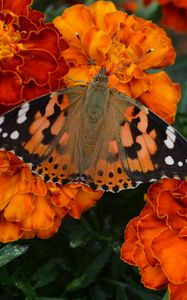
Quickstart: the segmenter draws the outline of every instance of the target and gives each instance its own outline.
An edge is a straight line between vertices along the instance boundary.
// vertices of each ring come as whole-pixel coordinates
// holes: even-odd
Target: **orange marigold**
[[[62,52],[68,47],[67,43],[62,39],[61,35],[51,22],[44,25],[44,15],[41,13],[30,8],[31,0],[20,1],[0,0],[0,87],[1,92],[0,99],[0,105],[14,105],[24,100],[31,99],[62,87],[63,83],[62,77],[68,70],[67,64],[62,56]],[[0,107],[1,112],[7,109],[3,107]]]
[[[187,181],[183,181],[174,179],[164,179],[151,185],[148,191],[148,202],[138,217],[131,220],[128,224],[125,231],[125,240],[121,250],[121,259],[128,263],[139,267],[142,277],[142,281],[145,286],[152,289],[159,289],[168,286],[170,295],[170,300],[185,300],[187,293],[187,261],[186,257],[187,241]]]
[[[0,152],[0,186],[2,187],[0,197],[0,242],[7,242],[14,241],[20,238],[32,238],[36,236],[40,238],[48,238],[56,232],[61,224],[62,218],[68,214],[75,218],[80,218],[81,213],[93,206],[103,193],[102,191],[93,191],[89,188],[80,184],[72,184],[61,186],[51,183],[44,183],[42,179],[38,176],[32,175],[28,167],[15,156],[7,152]]]
[[[55,18],[53,22],[70,46],[63,54],[70,66],[70,70],[65,80],[67,86],[85,84],[90,81],[102,66],[105,67],[109,76],[109,86],[117,89],[139,100],[167,121],[173,122],[176,111],[176,105],[180,97],[179,85],[172,82],[166,73],[162,71],[152,74],[149,73],[149,69],[156,69],[167,66],[173,63],[175,58],[175,52],[172,46],[170,39],[163,30],[151,22],[135,16],[130,16],[122,11],[118,11],[113,2],[98,1],[87,7],[83,5],[75,5],[66,9],[62,15]]]

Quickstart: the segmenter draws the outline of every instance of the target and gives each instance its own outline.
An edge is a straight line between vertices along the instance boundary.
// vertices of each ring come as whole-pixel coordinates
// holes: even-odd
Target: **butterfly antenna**
[[[90,83],[89,82],[82,80],[75,80],[68,76],[65,77],[73,82],[78,82],[86,84]]]
[[[122,70],[126,67],[130,65],[131,63],[135,63],[147,54],[148,54],[154,51],[154,50],[155,49],[151,48],[148,50],[140,56],[136,58],[128,63],[125,64],[121,67],[120,67],[110,74],[111,75],[116,74],[116,72],[118,72]]]
[[[90,58],[88,53],[82,42],[78,32],[75,33],[75,34],[79,42],[81,47],[84,52],[84,53],[86,56],[88,60],[89,64],[94,65],[95,65],[95,64],[94,60]]]

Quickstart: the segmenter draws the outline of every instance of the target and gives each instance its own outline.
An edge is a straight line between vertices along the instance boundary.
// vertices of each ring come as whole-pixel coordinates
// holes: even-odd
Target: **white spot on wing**
[[[3,116],[1,116],[0,119],[0,126],[4,121],[5,117]]]
[[[164,142],[165,144],[168,149],[173,149],[174,148],[174,144],[172,140],[171,140],[168,136],[166,140],[164,140]]]
[[[182,167],[183,166],[183,162],[181,161],[179,161],[178,164],[178,166]]]
[[[11,139],[16,140],[19,136],[19,132],[16,130],[12,132],[10,136]]]
[[[174,161],[172,157],[171,156],[167,156],[166,158],[165,156],[165,163],[168,165],[173,165],[174,163]]]
[[[170,138],[174,143],[176,139],[176,135],[173,128],[170,126],[168,126],[166,130],[166,133],[169,138]]]
[[[4,132],[2,135],[3,138],[6,138],[8,135],[8,133]]]
[[[27,102],[23,104],[18,112],[18,116],[17,121],[18,124],[21,124],[27,120],[26,114],[28,111],[30,106],[28,102]]]

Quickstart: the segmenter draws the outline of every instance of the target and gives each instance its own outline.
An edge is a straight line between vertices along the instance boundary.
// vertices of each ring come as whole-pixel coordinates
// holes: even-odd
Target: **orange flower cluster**
[[[43,239],[48,238],[56,232],[61,224],[62,219],[67,215],[70,215],[74,218],[79,218],[84,211],[91,208],[102,195],[103,191],[93,191],[86,186],[79,184],[72,184],[61,186],[51,183],[45,184],[39,176],[32,175],[28,167],[12,154],[5,152],[0,152],[0,184],[1,188],[0,201],[0,242],[7,242],[14,241],[20,238],[32,238],[36,236]]]
[[[32,99],[51,91],[61,88],[63,85],[62,77],[68,70],[67,64],[61,54],[68,46],[52,23],[44,24],[44,14],[34,10],[29,7],[31,0],[20,1],[0,0],[0,86],[0,105],[14,105],[24,100]],[[2,112],[3,107],[0,107]]]
[[[162,71],[151,74],[147,70],[161,68],[169,65],[173,63],[175,58],[175,52],[172,46],[171,41],[163,30],[151,22],[135,16],[130,16],[125,13],[117,10],[113,2],[97,1],[88,7],[81,5],[75,5],[65,10],[62,16],[56,17],[53,22],[70,46],[63,54],[70,66],[70,70],[64,80],[67,86],[74,85],[87,84],[103,65],[109,75],[109,86],[127,94],[140,101],[167,121],[173,122],[176,111],[176,105],[180,97],[179,85],[172,82],[166,73]]]
[[[162,20],[161,21],[162,23],[170,28],[182,33],[183,32],[187,32],[187,1],[185,0],[157,0],[160,5],[161,5],[161,9],[163,16]],[[145,5],[149,5],[152,1],[153,0],[144,0]]]
[[[171,179],[164,179],[150,186],[148,193],[148,202],[138,217],[131,220],[127,226],[125,232],[125,241],[121,250],[121,258],[128,263],[139,267],[142,277],[142,281],[145,286],[152,289],[159,289],[168,285],[170,296],[170,300],[186,300],[187,290],[187,260],[186,256],[187,242],[187,181]]]

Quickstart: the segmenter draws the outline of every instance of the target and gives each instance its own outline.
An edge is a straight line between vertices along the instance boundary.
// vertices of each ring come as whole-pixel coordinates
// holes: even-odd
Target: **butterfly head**
[[[106,72],[106,68],[104,67],[102,67],[99,72],[95,75],[93,79],[92,84],[97,84],[98,86],[98,84],[106,86],[108,82],[108,76]]]

